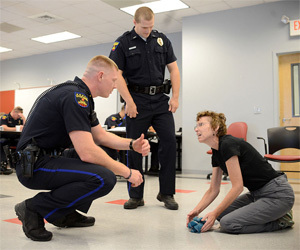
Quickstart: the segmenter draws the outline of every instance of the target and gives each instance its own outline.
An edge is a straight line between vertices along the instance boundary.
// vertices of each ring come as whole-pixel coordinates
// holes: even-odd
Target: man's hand
[[[142,134],[139,138],[134,141],[132,146],[133,146],[134,151],[138,152],[139,153],[143,155],[141,156],[147,156],[149,154],[150,150],[150,145],[148,140],[146,139],[144,139],[144,134]]]
[[[127,103],[125,107],[125,111],[126,115],[130,117],[131,118],[135,118],[137,115],[138,114],[136,104],[133,102],[129,103]]]
[[[138,170],[132,169],[131,168],[132,173],[130,178],[128,179],[129,183],[130,181],[132,185],[130,186],[135,187],[136,187],[140,185],[143,181],[143,178],[141,174]]]
[[[169,104],[169,111],[172,111],[170,112],[175,113],[179,106],[179,104],[178,99],[171,97]]]

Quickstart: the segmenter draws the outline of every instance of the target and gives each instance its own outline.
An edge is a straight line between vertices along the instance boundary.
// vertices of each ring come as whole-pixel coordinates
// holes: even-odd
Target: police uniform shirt
[[[23,125],[23,119],[21,118],[16,119],[18,120],[14,120],[10,113],[9,114],[5,114],[1,116],[1,125],[5,125],[9,127],[16,127],[18,125]]]
[[[212,157],[212,167],[220,167],[227,175],[228,173],[227,168],[225,162],[233,156],[237,156],[238,158],[241,170],[244,186],[248,188],[249,191],[254,191],[260,188],[273,179],[279,176],[281,174],[276,171],[271,166],[252,145],[242,139],[234,137],[230,135],[225,135],[219,138],[219,150],[212,149],[213,154]]]
[[[162,85],[164,78],[166,64],[167,65],[177,60],[170,41],[164,34],[153,29],[146,41],[137,34],[133,28],[131,31],[127,31],[120,37],[114,43],[111,51],[109,57],[118,65],[119,69],[123,71],[123,75],[129,85],[150,86],[155,86]]]
[[[40,148],[49,149],[67,148],[72,144],[68,134],[73,131],[84,131],[91,132],[91,126],[95,126],[99,124],[98,119],[91,125],[90,114],[94,107],[94,103],[89,89],[82,80],[77,77],[73,81],[80,85],[67,85],[61,84],[62,86],[56,88],[46,93],[39,101],[27,121],[22,133],[17,150],[24,149],[28,143],[30,143],[32,138],[34,138]]]
[[[126,125],[126,121],[125,117],[122,119],[119,113],[115,113],[117,114],[114,114],[108,117],[105,122],[105,126],[106,124],[109,130],[112,126],[119,127],[125,127]]]

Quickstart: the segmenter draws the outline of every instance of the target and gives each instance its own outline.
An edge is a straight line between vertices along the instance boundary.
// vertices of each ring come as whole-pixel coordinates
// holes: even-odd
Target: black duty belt
[[[154,95],[160,93],[164,93],[164,85],[154,86],[144,86],[132,85],[128,85],[128,89],[133,92],[137,93],[141,93],[145,94]]]

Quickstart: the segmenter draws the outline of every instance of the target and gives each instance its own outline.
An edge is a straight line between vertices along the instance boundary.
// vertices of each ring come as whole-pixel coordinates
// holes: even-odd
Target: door
[[[280,126],[300,126],[300,106],[299,104],[300,100],[299,91],[300,85],[299,87],[300,75],[299,76],[300,68],[300,52],[295,54],[288,54],[279,56],[279,84],[280,114]],[[280,169],[283,171],[300,171],[300,162],[296,163],[281,163]],[[299,154],[299,150],[295,149],[285,149],[281,154]],[[300,179],[300,173],[286,172],[288,178],[295,178]]]

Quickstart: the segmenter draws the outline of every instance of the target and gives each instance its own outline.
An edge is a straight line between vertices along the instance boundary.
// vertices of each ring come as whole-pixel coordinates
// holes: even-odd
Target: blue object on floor
[[[201,230],[206,221],[201,221],[202,217],[194,217],[192,221],[188,224],[188,227],[192,233],[201,233]]]

